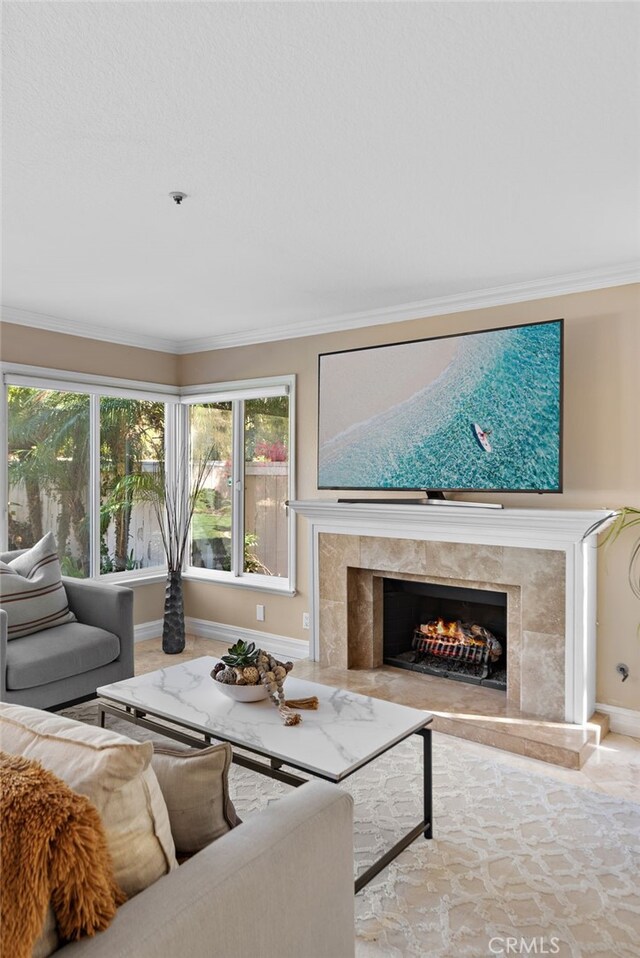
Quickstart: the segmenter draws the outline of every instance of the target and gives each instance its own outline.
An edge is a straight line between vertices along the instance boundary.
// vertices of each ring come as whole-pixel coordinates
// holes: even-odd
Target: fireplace
[[[523,714],[547,722],[564,722],[585,725],[595,709],[596,583],[596,534],[615,518],[608,510],[481,509],[460,501],[443,506],[369,502],[345,503],[321,499],[290,502],[288,506],[311,521],[310,575],[312,602],[311,658],[330,668],[375,670],[383,665],[383,577],[406,579],[440,585],[507,593],[508,670],[505,703],[511,715]],[[441,681],[437,687],[481,698],[500,696],[496,691]],[[423,679],[404,673],[413,686]]]
[[[310,658],[332,670],[332,682],[434,712],[437,730],[571,768],[580,767],[607,726],[595,712],[597,530],[603,530],[615,515],[605,510],[520,509],[484,510],[459,501],[443,507],[395,503],[338,503],[327,499],[288,503],[311,524],[309,563],[311,606]],[[448,589],[472,590],[475,613],[504,616],[505,624],[470,615],[464,607],[445,616],[456,621],[481,623],[506,643],[506,692],[397,669],[385,663],[383,627],[389,592],[398,592],[385,579],[437,587],[430,600],[449,599]],[[423,613],[405,612],[410,651],[414,627],[437,619],[445,611],[436,604]],[[462,603],[473,601],[463,593],[457,596]]]
[[[464,588],[396,578],[383,578],[383,660],[385,664],[447,679],[485,686],[505,692],[507,688],[507,593],[473,588]]]

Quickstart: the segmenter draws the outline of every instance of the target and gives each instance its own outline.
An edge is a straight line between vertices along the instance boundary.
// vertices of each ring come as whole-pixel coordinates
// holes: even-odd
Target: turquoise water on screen
[[[319,486],[326,488],[490,489],[555,491],[560,485],[560,437],[561,325],[560,321],[464,336],[458,340],[456,356],[439,378],[413,397],[324,444],[319,451]],[[490,434],[491,453],[482,449],[473,430],[474,422]]]

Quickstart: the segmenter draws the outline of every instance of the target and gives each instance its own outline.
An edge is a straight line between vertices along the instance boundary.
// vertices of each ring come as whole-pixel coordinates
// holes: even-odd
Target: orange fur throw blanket
[[[1,860],[0,913],[3,953],[14,958],[28,958],[42,929],[49,902],[53,907],[61,939],[74,940],[107,928],[125,896],[115,882],[104,830],[99,814],[88,798],[74,792],[63,782],[37,762],[0,752],[0,850]]]

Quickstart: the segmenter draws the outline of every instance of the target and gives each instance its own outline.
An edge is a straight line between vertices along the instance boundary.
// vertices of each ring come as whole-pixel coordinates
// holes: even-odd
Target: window
[[[154,391],[108,379],[67,382],[62,373],[51,371],[42,379],[42,371],[30,366],[34,373],[5,372],[6,417],[0,417],[1,441],[8,448],[7,472],[0,470],[0,485],[8,494],[0,547],[28,548],[50,530],[56,537],[64,574],[80,577],[108,577],[131,580],[163,576],[166,565],[161,533],[152,506],[138,495],[145,473],[194,478],[204,465],[206,477],[192,520],[186,575],[278,592],[294,592],[295,544],[294,516],[286,507],[286,501],[295,497],[291,443],[294,409],[294,376],[186,389],[183,395],[171,387],[153,387]]]
[[[10,386],[8,390],[8,548],[12,550],[31,547],[48,532],[53,532],[58,542],[63,574],[79,577],[90,576],[90,405],[89,396],[74,392]]]
[[[287,578],[288,574],[288,547],[286,502],[289,498],[289,426],[288,395],[246,400],[244,407],[244,573],[249,574],[263,574]]]
[[[102,396],[99,401],[100,425],[100,573],[105,574],[164,566],[165,557],[161,535],[153,508],[149,503],[136,498],[136,480],[144,473],[157,473],[164,467],[165,403]]]
[[[293,406],[292,379],[263,381],[263,386],[251,383],[216,388],[216,394],[182,399],[187,403],[192,475],[206,456],[209,468],[207,479],[193,518],[190,557],[190,571],[202,576],[224,579],[278,591],[293,591],[293,520],[286,507],[287,500],[294,497],[290,442]]]
[[[125,574],[138,578],[147,570],[160,573],[166,563],[159,530],[151,506],[136,499],[135,478],[144,472],[158,470],[164,463],[166,405],[164,401],[132,398],[64,388],[24,385],[15,381],[7,386],[7,534],[8,549],[28,548],[50,531],[56,536],[63,574],[78,577]]]
[[[194,512],[191,534],[191,566],[220,571],[231,571],[233,560],[232,537],[233,508],[232,473],[232,402],[227,402],[193,404],[189,409],[189,426],[192,474],[197,468],[197,463],[206,457],[210,471],[205,483],[205,487]]]

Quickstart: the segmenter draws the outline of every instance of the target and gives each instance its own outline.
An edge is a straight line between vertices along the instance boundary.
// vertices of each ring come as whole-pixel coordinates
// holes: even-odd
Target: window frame
[[[165,461],[175,462],[175,444],[172,433],[172,424],[175,418],[171,411],[178,403],[178,389],[168,385],[72,373],[67,371],[4,363],[0,367],[2,371],[2,426],[0,434],[1,449],[6,450],[8,441],[8,386],[69,391],[89,396],[90,442],[89,498],[90,548],[89,564],[90,574],[84,580],[117,584],[139,584],[165,581],[167,573],[166,563],[144,569],[100,574],[100,397],[105,396],[135,400],[145,400],[164,403],[166,407],[165,422]],[[0,493],[3,505],[1,520],[1,549],[6,552],[8,544],[8,457],[4,455],[4,467],[0,471]]]
[[[244,399],[286,394],[289,399],[289,452],[288,501],[295,500],[295,375],[288,375],[184,387],[107,377],[12,363],[0,363],[3,389],[0,398],[0,448],[5,451],[0,476],[0,494],[2,505],[0,516],[0,550],[8,551],[8,458],[6,454],[8,439],[8,386],[72,391],[90,396],[90,473],[89,477],[90,519],[90,573],[86,580],[128,585],[166,581],[167,565],[144,569],[101,574],[99,524],[100,492],[100,396],[161,402],[166,406],[165,429],[165,467],[169,476],[184,474],[180,459],[189,453],[189,407],[195,403],[235,400],[233,407],[233,524],[235,566],[242,563],[241,558],[244,554]],[[288,509],[288,577],[272,577],[235,569],[230,572],[197,568],[189,565],[190,550],[183,569],[183,577],[188,580],[205,581],[236,587],[287,595],[295,595],[296,563],[296,516]],[[236,418],[241,421],[237,429]]]
[[[244,572],[245,451],[244,440],[244,402],[248,399],[287,395],[288,399],[289,452],[288,463],[288,488],[287,501],[295,500],[295,386],[296,376],[288,375],[187,387],[181,390],[180,401],[184,409],[182,428],[187,436],[189,431],[189,407],[201,403],[232,402],[232,567],[230,571],[204,569],[184,563],[183,578],[195,581],[207,581],[280,594],[294,595],[296,590],[296,515],[288,508],[288,574],[287,578]],[[188,549],[188,560],[192,552]]]

